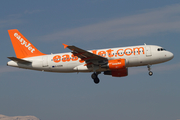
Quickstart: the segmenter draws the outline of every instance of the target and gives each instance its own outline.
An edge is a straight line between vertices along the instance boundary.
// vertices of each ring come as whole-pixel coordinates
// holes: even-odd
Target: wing
[[[72,52],[73,55],[79,57],[77,58],[81,58],[81,60],[83,60],[87,62],[98,61],[107,61],[107,58],[97,55],[93,53],[87,51],[79,48],[75,46],[71,46],[64,44],[63,43],[64,47],[65,48],[69,48]]]

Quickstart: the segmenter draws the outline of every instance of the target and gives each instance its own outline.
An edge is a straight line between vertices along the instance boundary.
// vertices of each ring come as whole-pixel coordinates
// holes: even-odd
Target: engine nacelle
[[[107,65],[101,66],[103,68],[108,68],[109,70],[108,71],[104,71],[104,75],[112,75],[114,77],[123,77],[128,75],[128,69],[126,67],[126,60],[124,59],[117,59],[113,60],[109,60]]]
[[[113,60],[109,60],[107,65],[101,67],[104,68],[109,68],[110,70],[114,70],[125,69],[126,67],[126,60],[124,59],[117,59]]]
[[[114,77],[124,77],[128,75],[128,69],[126,68],[117,70],[108,71],[104,71],[104,75],[112,75]]]

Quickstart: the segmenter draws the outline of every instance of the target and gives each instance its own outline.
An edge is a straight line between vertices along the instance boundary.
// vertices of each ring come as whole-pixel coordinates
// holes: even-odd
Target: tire
[[[96,79],[97,78],[97,74],[95,73],[94,73],[91,75],[92,79]]]
[[[91,76],[94,81],[95,84],[98,84],[100,81],[97,74],[95,73],[94,72]]]
[[[97,79],[94,79],[94,83],[97,84],[100,82],[99,78],[95,78]]]
[[[151,70],[149,73],[149,76],[152,76],[153,74],[153,72]]]

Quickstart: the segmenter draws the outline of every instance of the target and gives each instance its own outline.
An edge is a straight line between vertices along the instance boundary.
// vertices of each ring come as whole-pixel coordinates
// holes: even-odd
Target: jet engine
[[[112,75],[114,77],[123,77],[128,75],[128,69],[126,67],[126,60],[124,59],[116,59],[114,60],[109,60],[107,65],[106,66],[102,66],[102,68],[109,68],[109,70],[108,71],[104,71],[104,75]]]
[[[126,68],[122,69],[116,70],[107,71],[104,71],[104,75],[112,75],[114,77],[124,77],[128,75],[128,69]]]
[[[117,59],[113,60],[109,60],[107,64],[105,65],[100,66],[103,68],[107,68],[111,70],[115,70],[122,69],[126,68],[126,60],[124,59]]]

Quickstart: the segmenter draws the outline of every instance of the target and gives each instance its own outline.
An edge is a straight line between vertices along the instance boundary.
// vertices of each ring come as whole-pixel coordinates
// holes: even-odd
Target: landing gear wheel
[[[91,76],[94,81],[95,84],[98,84],[100,81],[97,74],[95,73],[94,72]]]
[[[100,82],[99,78],[98,77],[94,79],[94,83],[97,84]]]
[[[152,76],[153,74],[153,72],[151,70],[151,65],[148,65],[147,67],[149,72],[149,76]]]
[[[92,79],[96,79],[97,78],[97,74],[95,73],[94,73],[91,75]]]
[[[153,74],[153,72],[151,71],[149,71],[149,76],[152,76]]]

